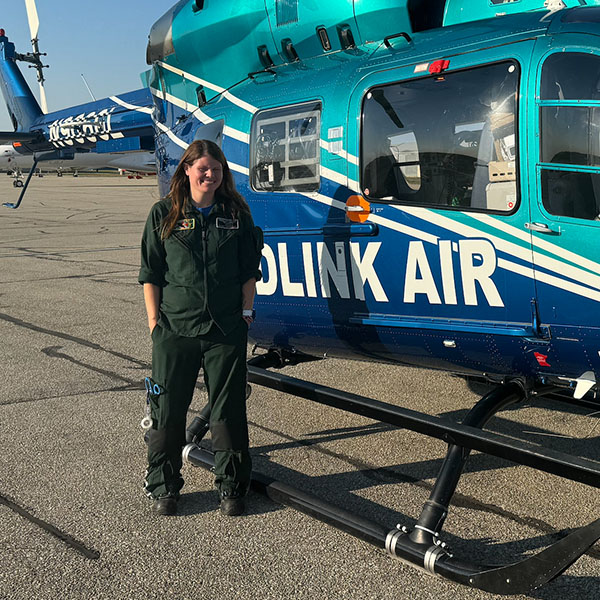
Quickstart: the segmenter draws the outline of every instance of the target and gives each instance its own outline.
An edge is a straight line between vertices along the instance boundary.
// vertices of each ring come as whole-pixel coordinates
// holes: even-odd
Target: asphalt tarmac
[[[48,177],[34,178],[21,209],[0,209],[0,596],[3,600],[82,599],[251,599],[488,599],[496,596],[436,578],[391,558],[381,550],[251,491],[247,515],[235,519],[220,515],[210,471],[184,465],[185,484],[178,517],[154,516],[142,489],[146,452],[140,427],[144,400],[143,379],[149,372],[151,346],[137,277],[139,244],[143,222],[158,194],[155,178],[138,181],[114,177]],[[430,491],[445,452],[444,443],[254,385],[248,404],[251,446],[255,469],[386,526],[413,525]],[[457,557],[497,565],[514,562],[551,544],[566,533],[600,517],[597,490],[474,452],[460,482],[443,535]],[[436,415],[460,419],[478,398],[461,379],[447,374],[400,367],[328,359],[285,369],[286,374]],[[504,411],[490,423],[490,430],[596,460],[600,459],[598,415],[592,411],[547,401]],[[521,599],[600,598],[600,549],[596,545],[556,580]],[[7,176],[0,176],[1,201],[16,201],[17,193]],[[193,400],[190,420],[205,403],[201,388]]]

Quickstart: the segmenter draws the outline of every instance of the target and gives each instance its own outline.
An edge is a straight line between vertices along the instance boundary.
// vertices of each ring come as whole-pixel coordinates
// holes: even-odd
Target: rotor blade
[[[46,114],[48,113],[47,103],[44,85],[41,81],[40,84],[40,106],[43,113]]]
[[[37,38],[39,27],[39,20],[36,7],[35,0],[25,0],[25,2],[31,36],[32,40],[33,39]]]

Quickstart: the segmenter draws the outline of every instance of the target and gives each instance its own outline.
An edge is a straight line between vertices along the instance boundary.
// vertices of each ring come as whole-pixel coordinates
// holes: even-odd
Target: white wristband
[[[245,317],[250,317],[254,319],[255,317],[255,313],[254,309],[243,309],[242,312],[242,316]]]

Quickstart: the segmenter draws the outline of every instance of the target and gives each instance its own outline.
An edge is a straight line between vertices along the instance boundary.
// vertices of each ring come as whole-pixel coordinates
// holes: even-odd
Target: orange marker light
[[[362,195],[353,195],[348,198],[346,202],[346,211],[348,219],[352,222],[361,223],[365,222],[367,220],[370,213],[370,204]]]

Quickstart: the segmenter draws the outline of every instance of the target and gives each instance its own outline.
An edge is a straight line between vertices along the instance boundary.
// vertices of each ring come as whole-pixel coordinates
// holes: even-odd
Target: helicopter
[[[580,528],[537,555],[507,566],[491,567],[453,557],[442,540],[442,524],[471,448],[600,488],[599,463],[515,441],[483,430],[490,417],[513,403],[554,393],[566,402],[586,401],[595,406],[600,364],[600,252],[597,240],[600,230],[600,2],[596,0],[376,0],[329,3],[326,9],[302,1],[256,0],[245,3],[180,0],[155,23],[149,37],[146,80],[153,97],[159,186],[163,196],[183,150],[196,138],[218,142],[265,238],[251,337],[260,354],[249,361],[249,381],[448,441],[448,452],[435,486],[414,527],[385,528],[288,486],[256,476],[256,486],[272,496],[374,544],[401,560],[465,585],[503,594],[526,592],[558,576],[600,537],[600,519]],[[326,356],[439,369],[482,380],[493,386],[458,424],[293,378],[268,370]],[[212,456],[198,444],[207,427],[207,410],[190,425],[185,460],[210,469]]]
[[[48,113],[44,85],[45,79],[43,71],[48,65],[43,64],[38,40],[39,21],[34,0],[25,0],[32,42],[32,53],[18,53],[4,30],[0,28],[0,85],[14,130],[0,133],[0,144],[11,144],[12,150],[3,147],[3,155],[9,156],[15,166],[13,186],[22,188],[17,202],[5,202],[4,207],[19,208],[32,176],[38,167],[45,164],[50,168],[56,167],[61,175],[64,168],[75,171],[112,166],[138,172],[155,172],[152,112],[152,100],[149,90],[145,88]],[[17,63],[24,62],[37,71],[40,102],[36,100]],[[29,173],[24,183],[21,176],[21,166],[29,167]]]

